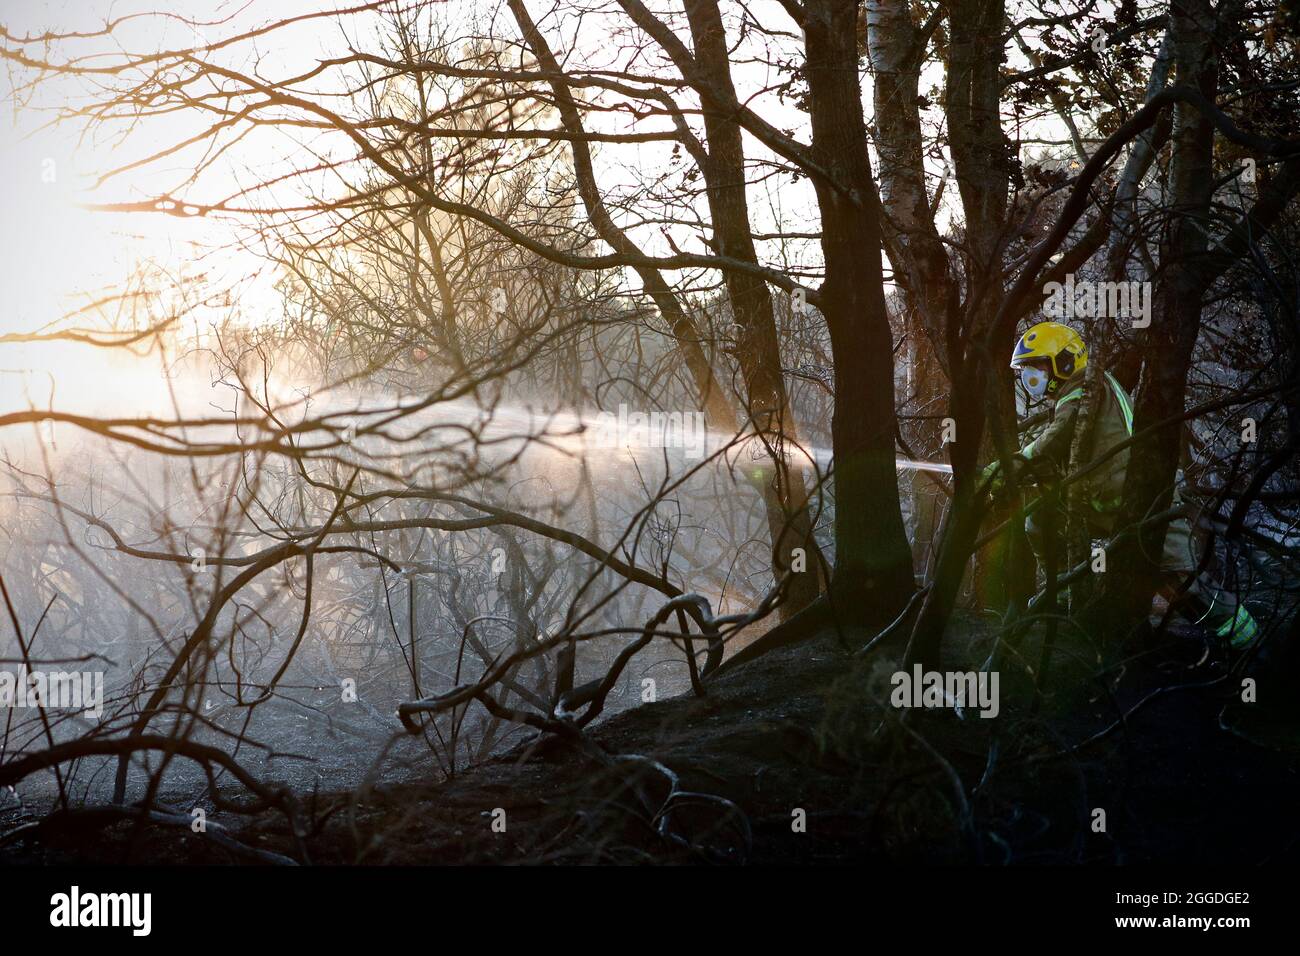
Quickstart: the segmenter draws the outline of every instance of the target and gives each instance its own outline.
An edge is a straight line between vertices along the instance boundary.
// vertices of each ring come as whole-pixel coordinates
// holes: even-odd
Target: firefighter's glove
[[[1008,479],[1006,470],[1001,467],[1001,462],[995,459],[981,471],[981,485],[986,488],[985,494],[988,502],[998,504],[1004,502],[1010,493],[1011,483]],[[1028,463],[1023,457],[1016,456],[1011,459],[1011,469],[1018,486],[1030,477]]]

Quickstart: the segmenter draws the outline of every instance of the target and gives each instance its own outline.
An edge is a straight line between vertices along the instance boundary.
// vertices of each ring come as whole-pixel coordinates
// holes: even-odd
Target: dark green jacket
[[[1057,400],[1052,417],[1019,453],[1029,460],[1051,460],[1062,475],[1066,473],[1075,428],[1082,402],[1083,387],[1080,383]],[[1090,447],[1081,449],[1083,462],[1093,462],[1108,450],[1125,441],[1131,436],[1133,419],[1132,402],[1126,391],[1108,371],[1103,376],[1106,388]],[[1130,453],[1127,448],[1110,457],[1103,466],[1083,480],[1085,492],[1097,511],[1111,511],[1119,504]]]

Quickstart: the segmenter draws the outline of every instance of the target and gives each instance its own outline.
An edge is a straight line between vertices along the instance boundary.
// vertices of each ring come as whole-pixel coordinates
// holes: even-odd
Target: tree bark
[[[932,587],[919,613],[906,654],[907,663],[938,664],[942,635],[957,599],[985,511],[978,499],[978,462],[995,448],[1004,461],[1014,439],[1014,403],[1004,377],[993,373],[1005,353],[992,354],[983,347],[1003,297],[1002,258],[1010,166],[1000,116],[1001,76],[1005,11],[1002,0],[953,0],[948,10],[949,40],[945,102],[949,141],[965,218],[964,254],[966,303],[962,311],[952,308],[944,330],[952,384],[949,412],[956,424],[957,439],[950,448],[955,490],[931,572]]]
[[[945,329],[955,287],[944,245],[935,224],[926,187],[919,105],[920,72],[926,41],[912,21],[907,0],[866,0],[867,49],[874,80],[873,126],[878,157],[883,231],[895,276],[925,331],[942,368],[948,370]]]
[[[797,425],[788,401],[770,291],[759,276],[730,271],[723,274],[735,321],[742,333],[736,354],[748,397],[748,417],[773,450],[771,474],[763,480],[776,574],[787,572],[794,548],[803,548],[807,559],[806,571],[792,575],[782,610],[786,616],[807,606],[825,585],[819,549],[813,535],[805,468],[789,459],[788,438],[797,441]],[[703,166],[716,250],[724,256],[757,263],[747,204],[745,162],[740,126],[733,116],[707,105],[703,111],[708,150]],[[685,7],[700,76],[712,87],[735,99],[724,24],[716,0],[686,0]]]
[[[883,289],[880,226],[874,204],[876,189],[869,161],[859,79],[856,33],[858,7],[854,0],[809,0],[804,7],[812,151],[818,165],[830,171],[830,179],[814,180],[822,221],[822,246],[825,264],[822,304],[834,355],[835,409],[832,422],[836,508],[836,565],[831,591],[836,606],[856,615],[877,618],[897,612],[915,589],[910,553],[899,503],[895,445],[896,422],[892,338]]]
[[[745,475],[762,496],[773,548],[774,574],[779,578],[788,566],[789,553],[796,547],[806,548],[809,570],[793,576],[781,614],[787,615],[807,605],[817,595],[821,562],[813,536],[803,475],[779,471],[770,478]],[[763,280],[726,271],[728,290],[739,322],[744,315],[748,327],[757,327],[760,346],[752,356],[741,355],[752,408],[745,417],[752,417],[760,429],[779,428],[783,420],[793,422],[786,408],[769,293]],[[703,348],[697,326],[658,270],[640,265],[634,268],[645,290],[668,321],[713,428],[735,435],[745,424],[722,387]],[[641,250],[609,214],[598,188],[590,148],[579,136],[571,141],[578,190],[591,221],[601,239],[621,254],[642,255]],[[564,126],[569,133],[583,133],[582,114],[551,49],[521,0],[509,0],[509,6],[529,47],[546,74]],[[736,152],[740,178],[741,206],[737,209],[732,189],[720,204],[727,219],[725,230],[737,254],[747,251],[734,238],[741,229],[748,244],[747,261],[757,262],[743,199],[743,153]],[[765,425],[775,392],[777,399],[775,422]],[[766,309],[766,332],[762,327],[762,310]],[[734,143],[739,151],[739,133],[737,129]]]
[[[1170,169],[1170,218],[1161,252],[1162,269],[1155,288],[1152,324],[1147,337],[1147,356],[1136,400],[1134,431],[1138,432],[1183,412],[1187,375],[1200,329],[1203,297],[1209,281],[1205,260],[1208,244],[1206,225],[1214,187],[1212,164],[1214,129],[1211,119],[1190,103],[1178,102],[1174,112]],[[1098,597],[1095,627],[1108,629],[1146,620],[1156,585],[1167,522],[1154,522],[1144,527],[1130,545],[1118,547],[1108,561],[1111,571]],[[1125,481],[1124,498],[1117,527],[1127,527],[1170,507],[1180,452],[1181,427],[1165,427],[1133,447]],[[1171,29],[1174,63],[1180,84],[1195,87],[1211,103],[1215,99],[1218,72],[1213,40],[1217,19],[1209,0],[1182,0],[1171,9]]]

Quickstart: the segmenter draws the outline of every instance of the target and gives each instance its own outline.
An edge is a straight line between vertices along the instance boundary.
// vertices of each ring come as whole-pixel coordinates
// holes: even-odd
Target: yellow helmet
[[[1049,321],[1039,323],[1029,328],[1019,339],[1013,352],[1010,364],[1012,368],[1023,369],[1050,363],[1051,379],[1041,390],[1034,389],[1039,395],[1055,393],[1061,384],[1082,372],[1087,366],[1087,349],[1082,339],[1075,330],[1061,323]]]

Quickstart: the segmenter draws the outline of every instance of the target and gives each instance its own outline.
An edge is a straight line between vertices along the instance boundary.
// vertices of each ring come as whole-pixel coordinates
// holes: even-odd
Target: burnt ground
[[[216,816],[242,844],[324,864],[747,862],[758,864],[933,863],[1300,863],[1300,714],[1294,666],[1269,646],[1249,666],[1258,702],[1240,702],[1240,682],[1189,633],[1126,652],[1108,684],[1088,680],[1097,653],[1061,637],[1051,670],[1055,692],[1038,705],[1013,660],[1038,660],[1034,634],[1002,667],[1001,714],[991,721],[946,710],[912,711],[904,725],[887,703],[898,647],[857,659],[832,634],[776,651],[718,678],[705,698],[677,697],[619,713],[588,731],[601,757],[551,738],[530,740],[443,783],[383,782],[364,792],[302,795],[312,821],[298,843],[279,813]],[[92,828],[56,827],[0,848],[0,863],[246,863],[245,857],[179,827],[100,822]],[[969,617],[955,623],[945,668],[969,668],[986,657],[995,633],[989,622]],[[1154,693],[1126,722],[1115,717]],[[1105,811],[1104,833],[1096,831],[1097,810]],[[492,828],[504,810],[505,833]]]

